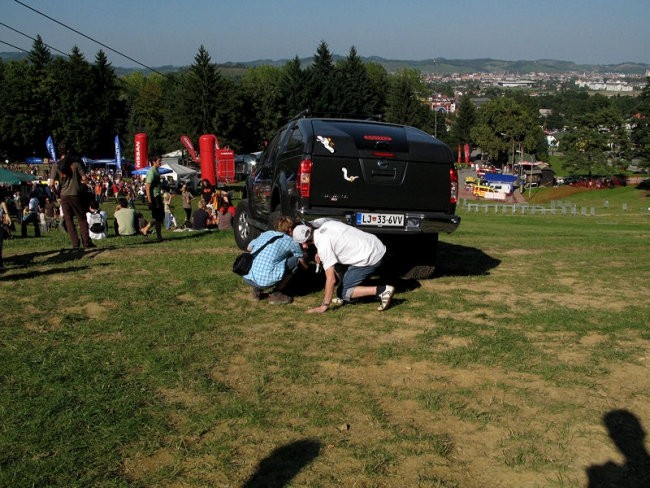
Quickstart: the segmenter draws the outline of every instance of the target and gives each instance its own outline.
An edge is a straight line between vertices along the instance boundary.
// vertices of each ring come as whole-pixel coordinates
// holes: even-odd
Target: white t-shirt
[[[374,235],[338,221],[331,220],[325,222],[318,228],[314,229],[313,239],[324,269],[328,269],[338,263],[351,266],[368,266],[378,264],[386,252],[386,246]]]

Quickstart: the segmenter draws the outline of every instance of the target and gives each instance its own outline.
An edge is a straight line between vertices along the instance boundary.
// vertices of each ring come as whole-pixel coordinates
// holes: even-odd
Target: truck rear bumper
[[[405,225],[401,227],[356,225],[356,213],[363,210],[320,208],[298,209],[296,218],[307,221],[323,218],[330,218],[341,221],[365,231],[377,234],[419,234],[452,233],[458,228],[461,220],[460,216],[434,212],[422,212],[386,210],[373,210],[372,213],[403,214]]]

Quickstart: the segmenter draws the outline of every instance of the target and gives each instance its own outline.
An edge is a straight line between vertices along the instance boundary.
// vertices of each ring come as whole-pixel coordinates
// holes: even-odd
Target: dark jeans
[[[80,240],[74,222],[75,215],[77,218],[81,234],[81,239],[84,247],[88,247],[91,243],[89,235],[89,229],[85,214],[86,205],[81,196],[61,196],[61,204],[63,211],[66,229],[71,239],[72,245],[75,248],[80,247]]]
[[[35,237],[40,237],[40,229],[39,214],[31,212],[22,220],[21,227],[21,237],[27,237],[27,227],[29,223],[34,223]]]

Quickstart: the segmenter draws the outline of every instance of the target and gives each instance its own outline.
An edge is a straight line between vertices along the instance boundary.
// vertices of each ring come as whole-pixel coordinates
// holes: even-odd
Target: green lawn
[[[586,486],[589,466],[624,462],[602,423],[603,415],[621,408],[633,413],[647,433],[650,427],[649,332],[650,314],[650,215],[647,195],[629,188],[570,196],[580,205],[596,206],[596,216],[480,214],[458,209],[464,220],[456,234],[441,236],[438,277],[420,282],[398,282],[394,307],[380,314],[374,302],[342,307],[321,315],[306,315],[304,310],[321,302],[322,291],[307,287],[289,307],[255,303],[230,267],[238,251],[231,233],[166,232],[164,243],[148,242],[141,237],[110,237],[89,253],[71,254],[68,237],[54,230],[43,237],[5,241],[6,274],[0,275],[2,306],[0,381],[0,486],[240,486],[383,487]]]

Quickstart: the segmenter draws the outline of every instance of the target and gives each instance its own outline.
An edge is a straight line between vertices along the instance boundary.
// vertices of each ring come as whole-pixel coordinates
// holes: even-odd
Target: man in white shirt
[[[371,296],[376,296],[380,301],[379,311],[386,310],[390,305],[395,289],[390,285],[380,285],[372,286],[362,285],[363,281],[374,273],[379,267],[386,251],[384,244],[374,235],[362,231],[354,227],[335,220],[327,220],[317,228],[305,224],[297,225],[293,231],[293,239],[306,249],[312,241],[317,250],[316,261],[317,265],[322,265],[325,272],[326,281],[323,301],[320,307],[308,309],[308,313],[322,313],[328,310],[335,293],[336,280],[335,265],[340,264],[348,267],[342,277],[342,300],[346,303],[359,298]]]

